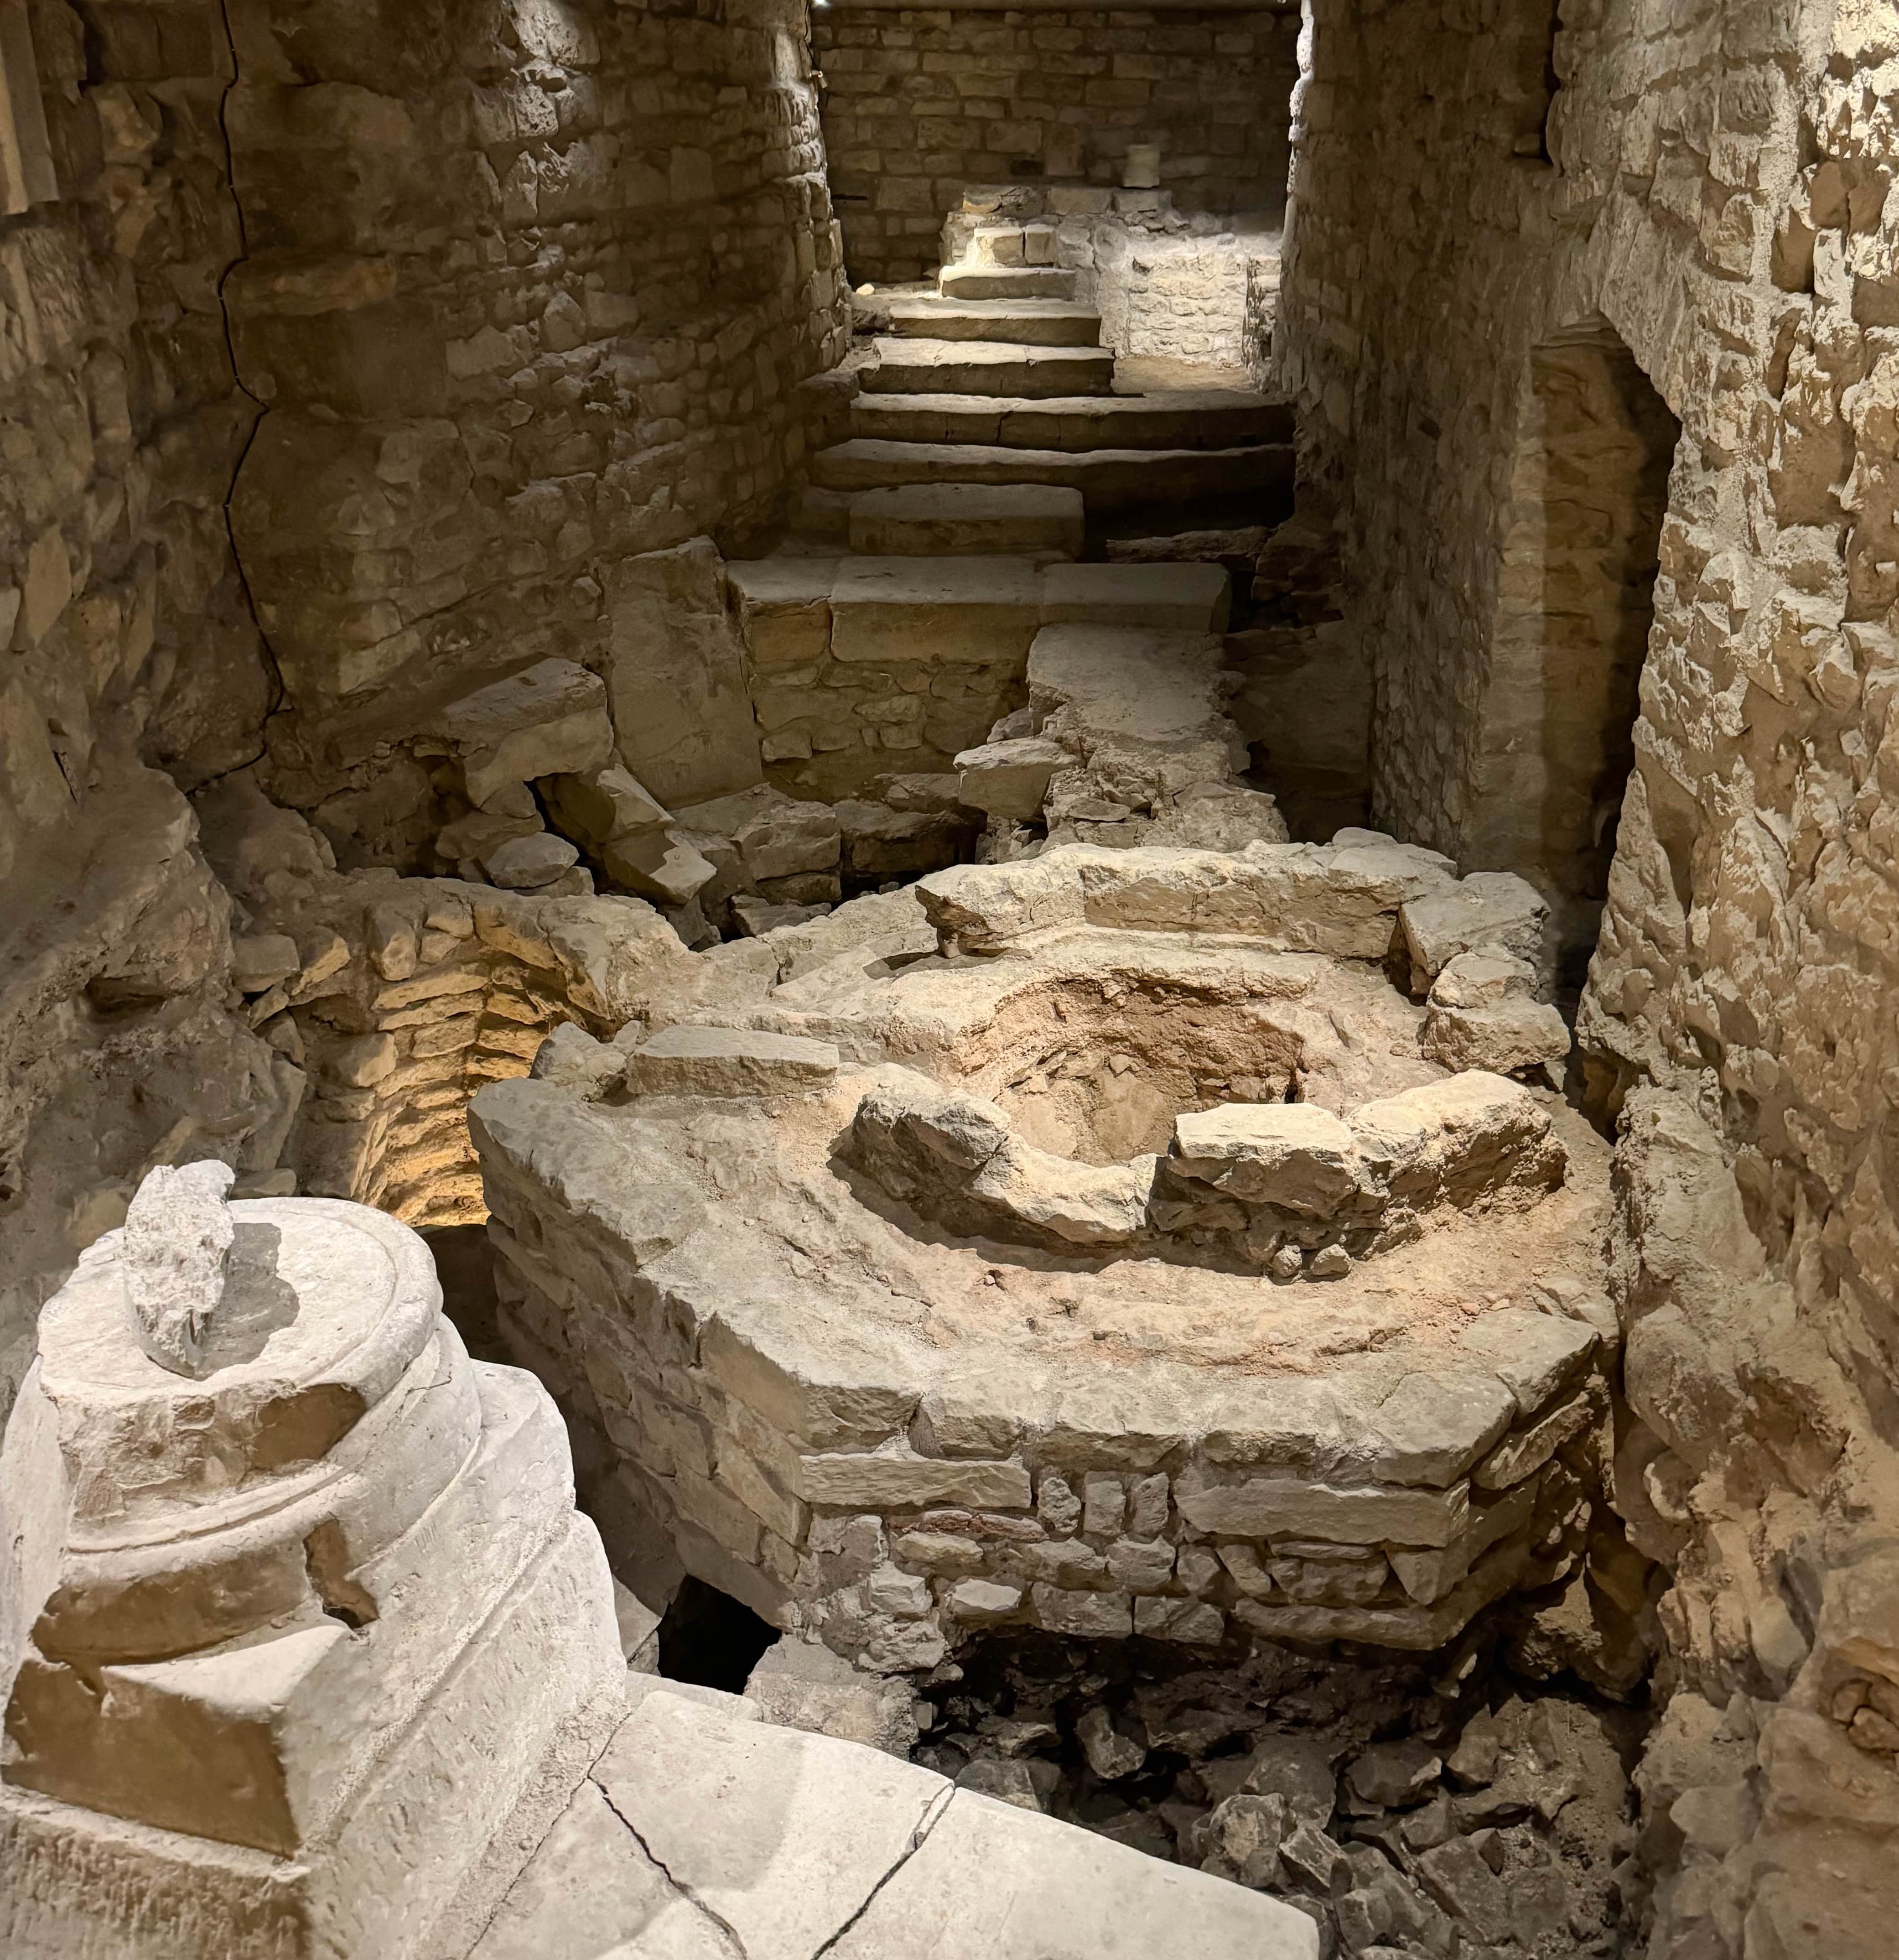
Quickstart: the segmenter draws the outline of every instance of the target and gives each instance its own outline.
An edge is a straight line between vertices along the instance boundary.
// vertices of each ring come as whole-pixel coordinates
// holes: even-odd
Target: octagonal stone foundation
[[[1504,1593],[1543,1583],[1592,1465],[1608,1405],[1598,1361],[1614,1322],[1598,1287],[1607,1147],[1546,1087],[1440,1065],[1424,1052],[1427,1010],[1405,990],[1473,946],[1532,951],[1536,911],[1423,854],[1372,840],[1223,853],[1075,849],[938,875],[920,888],[940,950],[898,971],[845,965],[781,987],[734,1026],[628,1031],[612,1048],[565,1038],[543,1057],[542,1078],[491,1086],[473,1106],[510,1333],[569,1405],[611,1441],[620,1491],[665,1529],[700,1577],[873,1668],[928,1669],[978,1630],[1021,1624],[1079,1637],[1442,1644]]]

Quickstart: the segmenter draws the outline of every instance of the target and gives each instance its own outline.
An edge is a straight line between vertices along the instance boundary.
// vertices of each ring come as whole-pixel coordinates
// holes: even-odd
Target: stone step
[[[987,264],[944,267],[939,275],[939,291],[943,298],[959,300],[1018,299],[1034,298],[1072,300],[1076,294],[1077,275],[1070,270],[1048,266],[1011,267]]]
[[[1084,499],[1077,490],[1051,485],[933,483],[866,491],[851,499],[849,541],[854,553],[876,556],[962,555],[1046,552],[1072,558],[1083,547],[1085,530]]]
[[[1042,574],[1040,617],[1044,625],[1082,625],[1156,628],[1199,634],[1224,632],[1231,609],[1231,580],[1223,567],[1205,563],[1132,564],[1070,563],[1049,565]]]
[[[1005,342],[887,337],[873,342],[878,364],[861,376],[864,389],[876,393],[934,393],[1030,399],[1105,394],[1112,386],[1115,355],[1102,348],[1023,345]]]
[[[977,341],[1036,345],[1093,347],[1099,345],[1101,316],[1094,307],[1060,300],[950,300],[927,297],[891,301],[888,309],[892,332],[899,338],[961,342]]]
[[[1265,444],[1226,449],[1104,449],[1070,450],[855,438],[819,453],[813,460],[813,482],[822,488],[848,492],[921,482],[1048,483],[1081,491],[1091,513],[1194,502],[1258,493],[1290,499],[1294,485],[1295,455],[1290,444]]]
[[[1290,403],[1242,391],[1210,390],[1135,396],[1085,394],[1065,397],[984,399],[962,393],[879,392],[858,396],[851,404],[851,435],[854,439],[1045,450],[1072,453],[1109,448],[1218,450],[1254,444],[1291,445],[1295,428]]]

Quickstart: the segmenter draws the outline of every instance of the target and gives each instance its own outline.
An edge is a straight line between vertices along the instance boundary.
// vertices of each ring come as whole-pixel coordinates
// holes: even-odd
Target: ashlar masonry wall
[[[1876,1953],[1891,1938],[1866,1805],[1899,1796],[1870,1718],[1857,1727],[1850,1653],[1869,1625],[1873,1546],[1891,1527],[1891,1444],[1899,1438],[1899,901],[1891,845],[1899,745],[1895,481],[1899,453],[1898,11],[1887,4],[1568,0],[1554,26],[1542,1],[1452,0],[1374,10],[1313,0],[1303,46],[1278,360],[1303,412],[1309,473],[1338,491],[1345,517],[1348,619],[1376,673],[1374,822],[1481,864],[1467,848],[1500,663],[1524,652],[1505,552],[1542,353],[1600,325],[1614,333],[1681,425],[1662,520],[1630,775],[1579,1027],[1596,1107],[1624,1119],[1616,1221],[1630,1410],[1615,1486],[1633,1539],[1666,1568],[1665,1686],[1677,1691],[1643,1777],[1660,1815],[1689,1787],[1747,1795],[1746,1853],[1653,1840],[1646,1853],[1685,1873],[1659,1900],[1656,1953],[1757,1951],[1794,1950],[1822,1923],[1840,1952]],[[1868,1779],[1850,1807],[1824,1793]]]
[[[1290,3],[1211,11],[907,9],[835,0],[813,14],[813,52],[825,79],[823,130],[851,280],[882,282],[917,279],[935,271],[943,216],[959,208],[965,186],[1025,181],[1118,186],[1130,143],[1155,143],[1161,150],[1161,180],[1179,212],[1258,215],[1262,224],[1276,224],[1283,208],[1287,160],[1287,104],[1296,75],[1296,8]]]

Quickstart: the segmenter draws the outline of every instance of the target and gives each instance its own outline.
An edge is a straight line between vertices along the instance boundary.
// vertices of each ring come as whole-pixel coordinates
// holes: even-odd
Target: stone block
[[[1359,1190],[1357,1147],[1353,1132],[1340,1118],[1312,1104],[1231,1104],[1176,1118],[1169,1168],[1179,1175],[1206,1184],[1243,1201],[1268,1204],[1319,1218],[1330,1217]]]
[[[936,560],[899,557],[849,560],[840,565],[832,590],[832,652],[838,660],[857,663],[921,662],[930,667],[978,665],[1021,672],[1039,622],[1039,568],[1029,559],[1004,557]]]
[[[462,762],[471,801],[482,807],[507,791],[542,776],[589,771],[605,762],[615,743],[606,689],[599,677],[571,661],[549,658],[455,701],[438,718],[434,730],[452,743]]]
[[[1058,743],[1035,736],[988,743],[955,756],[961,803],[997,816],[1025,820],[1039,816],[1053,774],[1074,762],[1070,752]]]
[[[1137,1635],[1193,1644],[1214,1645],[1225,1637],[1226,1617],[1216,1605],[1195,1599],[1159,1596],[1137,1598],[1134,1602],[1134,1630]]]
[[[727,612],[719,558],[709,539],[698,538],[670,550],[619,559],[606,573],[609,654],[608,675],[619,749],[628,768],[660,802],[673,807],[743,789],[762,780],[759,737],[746,684],[743,648]]]
[[[1341,1487],[1287,1478],[1260,1477],[1218,1480],[1210,1472],[1191,1466],[1175,1479],[1175,1504],[1188,1521],[1201,1531],[1240,1538],[1297,1538],[1363,1545],[1444,1545],[1463,1525],[1469,1507],[1468,1485],[1460,1484],[1446,1491],[1385,1486]]]
[[[1430,894],[1406,901],[1400,913],[1411,963],[1414,990],[1423,993],[1452,959],[1462,954],[1493,949],[1527,962],[1545,975],[1549,966],[1544,943],[1549,905],[1528,881],[1511,872],[1474,872]]]
[[[806,1093],[830,1087],[838,1067],[838,1052],[833,1044],[756,1030],[679,1025],[662,1029],[627,1055],[624,1085],[634,1095],[749,1096]]]
[[[900,1510],[937,1504],[953,1504],[997,1510],[1026,1510],[1032,1500],[1029,1474],[1019,1463],[928,1459],[894,1451],[872,1453],[806,1455],[800,1459],[801,1494],[810,1503],[832,1509]]]
[[[1045,1583],[1032,1585],[1030,1595],[1035,1623],[1046,1631],[1078,1638],[1127,1638],[1134,1631],[1133,1607],[1129,1594],[1119,1592],[1073,1591]]]

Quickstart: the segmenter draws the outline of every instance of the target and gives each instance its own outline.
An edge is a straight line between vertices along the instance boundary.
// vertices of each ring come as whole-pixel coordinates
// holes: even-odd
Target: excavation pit
[[[1599,1289],[1606,1147],[1546,1088],[1430,1058],[1427,1009],[1392,982],[1416,923],[1471,899],[1443,860],[1377,842],[1337,846],[1260,845],[1242,854],[1071,848],[1019,865],[959,868],[921,888],[943,950],[893,972],[873,964],[796,980],[722,1026],[676,1026],[482,1093],[473,1110],[500,1259],[504,1316],[523,1354],[612,1444],[619,1494],[667,1531],[689,1570],[872,1669],[927,1670],[997,1628],[1211,1647],[1267,1640],[1437,1648],[1503,1594],[1554,1579],[1607,1408],[1599,1344],[1614,1325]]]

